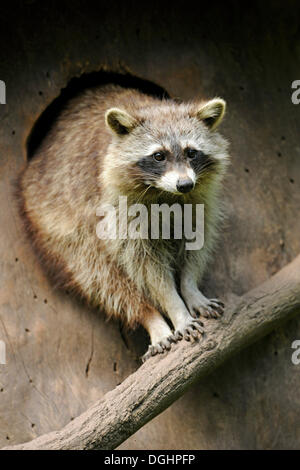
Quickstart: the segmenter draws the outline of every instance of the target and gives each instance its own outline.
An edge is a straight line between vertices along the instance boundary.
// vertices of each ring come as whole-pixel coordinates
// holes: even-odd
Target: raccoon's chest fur
[[[115,261],[137,285],[139,289],[143,289],[143,280],[145,277],[145,271],[149,262],[157,271],[157,276],[162,270],[175,273],[179,270],[186,255],[184,247],[185,240],[163,239],[161,238],[157,240],[147,239],[129,239],[121,241],[117,240],[107,242],[107,250],[113,257]]]

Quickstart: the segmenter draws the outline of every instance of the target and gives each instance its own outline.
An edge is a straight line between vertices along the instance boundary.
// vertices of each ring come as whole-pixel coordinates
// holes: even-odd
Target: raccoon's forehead
[[[183,148],[205,142],[211,137],[206,127],[196,118],[190,116],[186,107],[178,106],[169,107],[163,106],[155,108],[155,111],[147,110],[148,112],[144,117],[143,123],[139,130],[141,135],[145,135],[149,141],[154,141],[164,146],[171,151],[171,146],[178,145]]]
[[[132,143],[135,141],[141,151],[145,154],[151,154],[160,150],[168,150],[171,154],[176,153],[188,147],[203,150],[211,145],[211,141],[210,137],[205,130],[198,127],[193,126],[170,124],[166,126],[143,125],[133,136]]]

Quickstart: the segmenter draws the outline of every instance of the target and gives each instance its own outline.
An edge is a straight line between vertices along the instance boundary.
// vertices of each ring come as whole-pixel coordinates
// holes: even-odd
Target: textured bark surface
[[[193,382],[211,372],[234,353],[265,335],[282,321],[290,318],[293,314],[300,313],[300,254],[294,261],[261,286],[249,292],[234,306],[228,308],[222,320],[215,322],[207,321],[207,332],[205,337],[199,341],[193,341],[191,345],[184,341],[174,347],[171,352],[151,358],[133,374],[114,390],[110,392],[101,400],[63,429],[40,437],[28,443],[6,448],[15,450],[38,449],[57,450],[114,449],[183,394]]]
[[[299,144],[300,106],[293,105],[291,99],[291,83],[299,78],[300,48],[300,4],[295,0],[255,0],[247,7],[240,1],[198,2],[199,15],[184,1],[171,6],[166,2],[93,2],[77,0],[46,1],[2,2],[0,14],[0,79],[6,82],[7,105],[0,105],[0,339],[6,342],[7,365],[0,365],[0,447],[29,441],[46,433],[61,429],[130,376],[140,365],[139,358],[146,348],[147,339],[142,330],[133,333],[120,332],[119,324],[105,321],[101,312],[90,310],[69,296],[53,290],[24,235],[15,206],[12,182],[26,161],[26,141],[36,121],[73,77],[103,69],[117,71],[124,70],[162,86],[174,97],[186,98],[222,96],[228,102],[228,112],[221,131],[230,140],[232,163],[225,187],[224,198],[228,217],[214,261],[207,273],[202,286],[205,295],[221,298],[228,305],[238,305],[241,296],[265,281],[295,258],[299,252],[300,216],[300,148]],[[120,449],[216,449],[281,448],[296,449],[300,447],[300,369],[291,362],[291,343],[300,337],[300,320],[295,318],[239,353],[189,388],[185,394],[121,445]]]

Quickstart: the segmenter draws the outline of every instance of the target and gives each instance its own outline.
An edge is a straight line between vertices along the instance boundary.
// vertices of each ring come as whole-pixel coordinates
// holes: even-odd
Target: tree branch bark
[[[228,307],[223,318],[217,321],[211,320],[206,323],[206,335],[198,341],[190,343],[183,341],[173,346],[170,352],[151,358],[121,384],[85,412],[62,429],[39,437],[28,443],[8,447],[4,449],[60,449],[64,450],[79,449],[114,449],[144,425],[164,410],[183,394],[190,385],[200,378],[211,372],[233,354],[267,334],[281,322],[300,312],[300,255],[288,265],[260,286],[252,290],[240,298],[236,304]]]

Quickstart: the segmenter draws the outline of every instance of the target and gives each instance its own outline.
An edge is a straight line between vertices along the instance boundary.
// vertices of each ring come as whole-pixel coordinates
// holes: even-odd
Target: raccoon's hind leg
[[[175,336],[162,316],[155,308],[152,308],[147,311],[141,323],[147,331],[150,337],[151,341],[147,351],[142,358],[143,362],[152,356],[157,354],[162,353],[166,350],[170,350],[172,342],[178,342]]]

